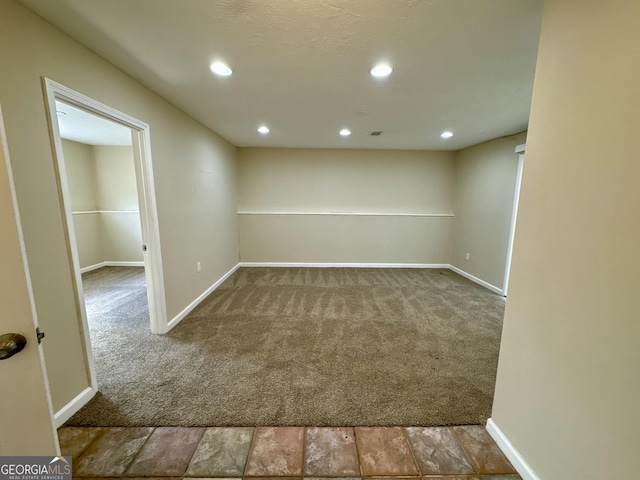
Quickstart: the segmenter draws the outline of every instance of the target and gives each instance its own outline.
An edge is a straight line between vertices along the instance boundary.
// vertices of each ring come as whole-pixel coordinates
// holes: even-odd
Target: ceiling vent
[[[382,135],[383,132],[381,131],[373,131],[368,135],[373,136],[378,136]]]

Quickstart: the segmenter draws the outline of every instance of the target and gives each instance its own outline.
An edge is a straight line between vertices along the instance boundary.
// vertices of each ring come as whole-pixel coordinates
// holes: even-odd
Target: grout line
[[[475,466],[469,454],[460,440],[458,435],[456,432],[454,427],[446,427],[450,429],[453,434],[454,438],[461,448],[463,452],[469,461],[470,464],[478,476],[480,474],[478,470]]]
[[[246,477],[247,469],[247,468],[249,464],[250,457],[252,456],[253,450],[255,443],[257,429],[260,427],[255,426],[257,427],[251,427],[253,428],[253,432],[247,457],[245,462],[245,466],[243,470],[243,473],[242,478]]]
[[[415,455],[412,445],[407,433],[406,428],[407,427],[398,427],[402,429],[403,436],[408,445],[414,463],[419,476],[423,475],[423,474],[420,469],[417,461]]]
[[[190,466],[194,456],[198,449],[200,445],[205,434],[209,427],[183,427],[186,428],[202,428],[202,433],[192,454],[188,461],[184,471],[182,475],[182,477],[184,477],[189,469]]]
[[[96,436],[81,452],[77,457],[76,460],[72,458],[72,462],[77,461],[79,461],[82,456],[88,451],[93,444],[97,442],[104,437],[111,427],[92,427],[98,429],[102,428],[102,432],[99,432]]]
[[[358,447],[358,440],[356,436],[356,427],[350,427],[353,432],[353,442],[356,446],[356,458],[358,461],[358,470],[360,470],[360,478],[362,478],[363,477],[362,472],[362,465],[360,462],[360,450]]]
[[[360,472],[360,478],[364,477],[362,468],[362,464],[360,460],[360,453],[357,440],[356,429],[358,427],[352,427],[354,436],[354,442],[355,442],[358,465]]]
[[[124,477],[128,470],[133,464],[140,454],[140,453],[144,448],[149,441],[152,436],[159,427],[152,427],[151,431],[145,440],[125,468],[122,473],[121,477]],[[143,427],[124,427],[125,429],[130,428],[128,429],[137,428],[145,428]]]
[[[422,474],[416,460],[412,445],[409,439],[406,431],[406,427],[399,427],[401,430],[404,438],[409,448],[410,453],[412,458],[414,462],[414,466],[416,467],[416,471],[418,472],[418,476],[421,476]]]
[[[307,431],[308,427],[304,425],[303,429],[302,448],[302,458],[301,473],[301,477],[304,478],[305,476],[306,444],[307,435]]]

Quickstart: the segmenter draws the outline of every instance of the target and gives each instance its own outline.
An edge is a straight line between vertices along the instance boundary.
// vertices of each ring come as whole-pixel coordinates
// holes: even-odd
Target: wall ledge
[[[447,269],[451,266],[448,264],[425,264],[403,263],[322,263],[300,262],[240,262],[239,267],[285,267],[296,268],[300,267],[317,268],[440,268]]]
[[[454,217],[454,213],[410,213],[360,212],[293,212],[289,211],[285,212],[263,211],[238,211],[237,215],[254,215],[258,216],[262,215],[279,216],[365,216],[388,217]]]
[[[71,211],[72,215],[79,215],[100,214],[110,214],[114,213],[119,214],[140,214],[139,210],[79,210],[75,211]]]

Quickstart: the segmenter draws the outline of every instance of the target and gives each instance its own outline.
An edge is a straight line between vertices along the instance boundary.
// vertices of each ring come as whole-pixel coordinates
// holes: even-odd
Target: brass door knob
[[[19,352],[24,348],[27,342],[26,338],[20,334],[12,333],[8,333],[0,336],[0,360],[7,359]]]

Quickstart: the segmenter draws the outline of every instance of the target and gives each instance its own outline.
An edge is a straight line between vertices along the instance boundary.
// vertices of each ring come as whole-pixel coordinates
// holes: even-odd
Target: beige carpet
[[[150,334],[142,269],[109,267],[85,275],[85,286],[100,393],[66,424],[81,426],[117,426],[374,425],[445,425],[485,423],[491,411],[504,305],[502,298],[447,270],[393,269],[241,268],[165,337]]]

